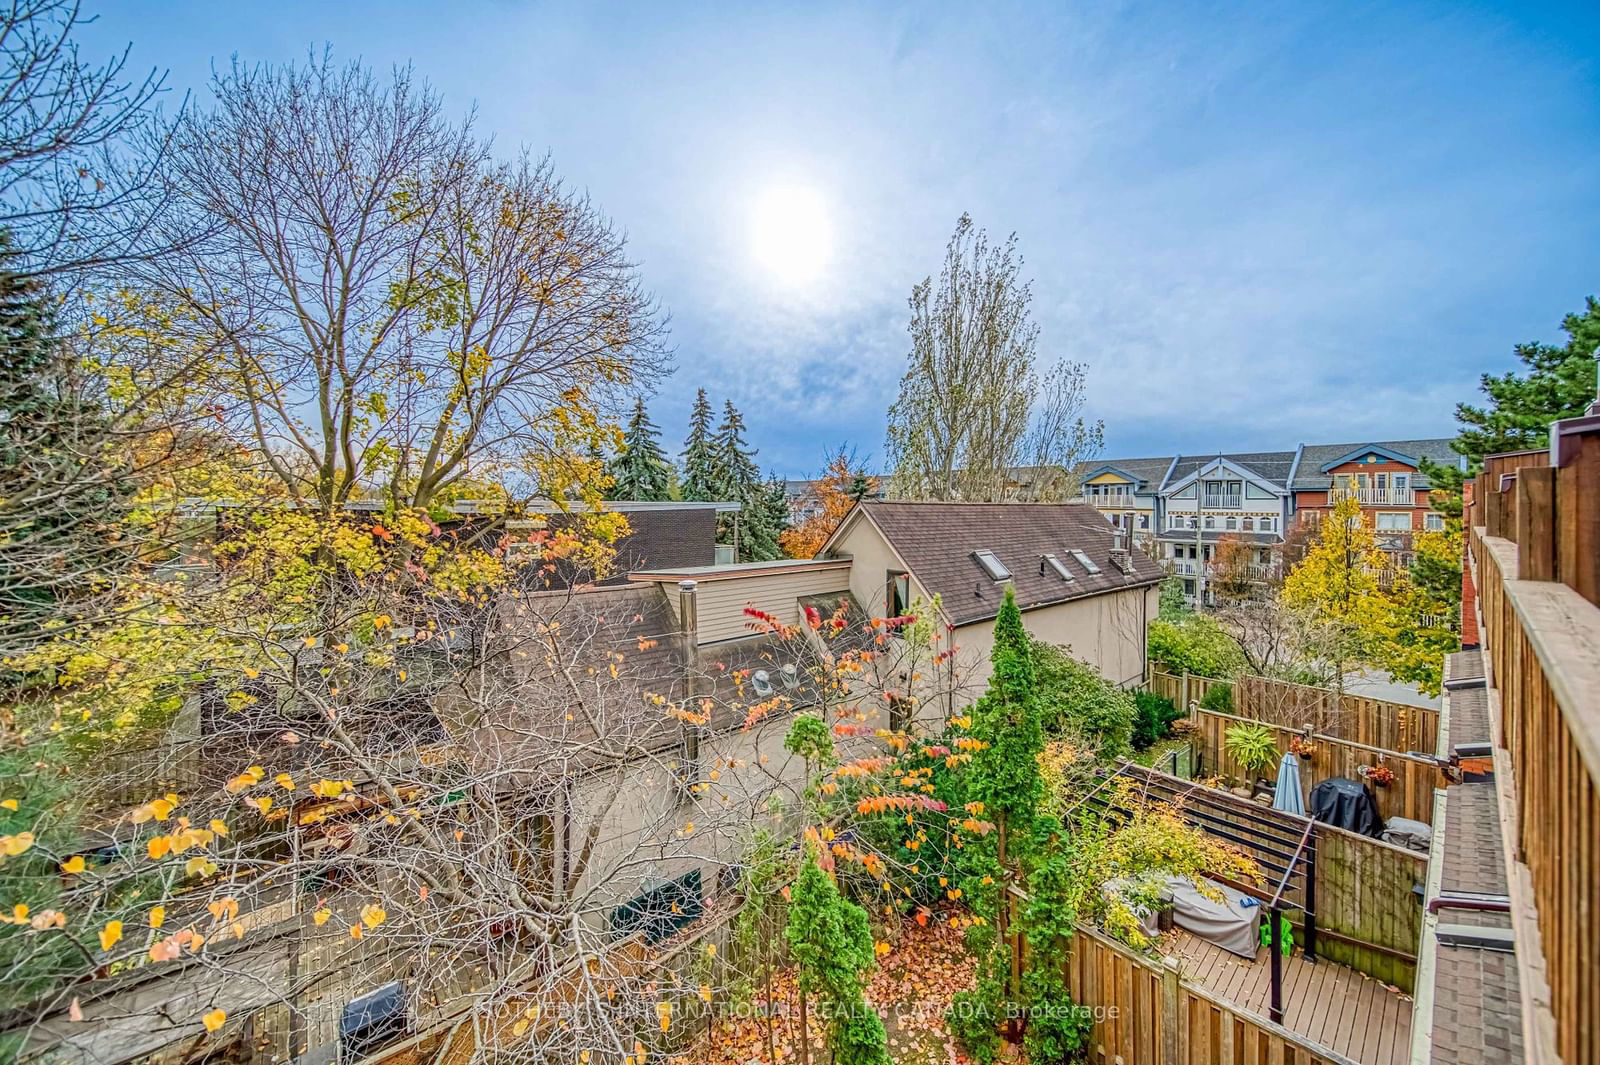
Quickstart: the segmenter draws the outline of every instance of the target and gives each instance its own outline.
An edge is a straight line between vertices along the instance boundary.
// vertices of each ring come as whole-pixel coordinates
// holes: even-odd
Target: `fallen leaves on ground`
[[[951,1041],[943,1016],[956,992],[973,987],[974,966],[963,945],[963,935],[942,919],[921,924],[908,917],[877,945],[878,963],[867,989],[867,1000],[883,1014],[892,1059],[900,1065],[947,1065],[952,1059]],[[751,1007],[740,1017],[725,1017],[711,1030],[709,1055],[704,1037],[675,1061],[684,1065],[747,1065],[751,1062],[769,1063],[764,987],[757,983]],[[779,1063],[799,1062],[798,1007],[793,968],[773,974],[773,1040]],[[810,1033],[813,1063],[828,1060],[814,1013]],[[954,1060],[965,1061],[958,1051]]]

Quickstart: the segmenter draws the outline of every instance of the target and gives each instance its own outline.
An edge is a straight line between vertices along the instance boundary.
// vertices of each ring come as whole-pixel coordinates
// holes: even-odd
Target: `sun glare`
[[[798,286],[817,279],[826,265],[831,245],[831,229],[825,202],[817,191],[809,187],[792,185],[769,188],[756,202],[751,219],[751,246],[754,257],[778,283],[788,286]]]

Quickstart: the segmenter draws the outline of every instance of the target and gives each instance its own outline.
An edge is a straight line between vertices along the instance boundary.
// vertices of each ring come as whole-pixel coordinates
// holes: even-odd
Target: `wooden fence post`
[[[1183,1050],[1180,1011],[1181,1004],[1179,963],[1176,956],[1168,955],[1163,958],[1163,967],[1161,975],[1161,1065],[1182,1065],[1181,1055]]]
[[[1189,709],[1190,697],[1190,674],[1188,670],[1184,670],[1182,674],[1182,698],[1179,705],[1186,713]]]
[[[1552,581],[1556,578],[1555,530],[1556,526],[1556,470],[1552,467],[1527,467],[1518,471],[1516,486],[1516,525],[1514,536],[1518,546],[1518,580]]]

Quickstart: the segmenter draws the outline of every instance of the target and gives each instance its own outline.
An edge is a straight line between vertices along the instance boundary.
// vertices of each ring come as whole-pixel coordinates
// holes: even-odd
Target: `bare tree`
[[[0,11],[0,162],[0,231],[9,233],[20,259],[11,267],[27,279],[55,278],[59,288],[64,275],[120,262],[141,253],[141,239],[162,204],[159,183],[154,180],[168,130],[152,107],[163,88],[163,74],[128,75],[128,51],[96,65],[81,58],[73,34],[87,22],[75,0],[14,0]]]
[[[386,79],[324,56],[297,67],[233,67],[214,80],[215,111],[188,116],[177,133],[171,179],[186,242],[144,279],[198,346],[215,351],[216,402],[230,427],[269,463],[292,496],[331,507],[367,494],[401,507],[418,507],[463,483],[522,479],[559,495],[578,480],[568,459],[607,437],[625,391],[647,387],[666,364],[663,317],[638,280],[620,235],[587,199],[563,187],[547,160],[494,164],[466,125],[446,120],[439,97],[402,69]]]

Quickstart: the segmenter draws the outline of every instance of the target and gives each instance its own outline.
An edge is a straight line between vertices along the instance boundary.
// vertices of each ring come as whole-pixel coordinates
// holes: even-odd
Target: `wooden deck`
[[[1284,1027],[1364,1065],[1402,1065],[1409,1060],[1413,1000],[1347,967],[1323,959],[1308,963],[1297,950],[1283,965]],[[1178,956],[1185,977],[1235,1005],[1268,1018],[1271,994],[1270,957],[1263,947],[1254,963],[1180,930],[1171,949]]]

